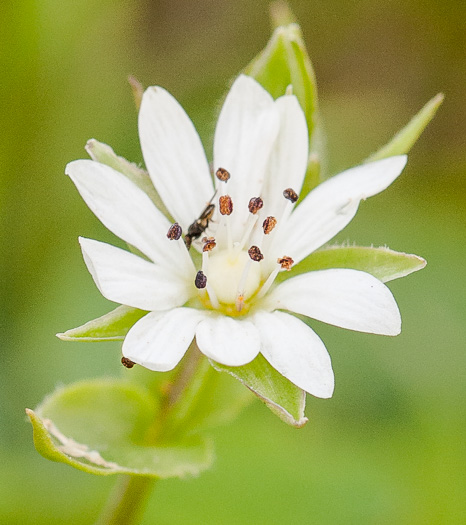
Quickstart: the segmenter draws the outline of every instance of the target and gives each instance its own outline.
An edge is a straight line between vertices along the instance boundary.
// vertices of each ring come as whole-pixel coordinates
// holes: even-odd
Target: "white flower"
[[[292,314],[299,314],[351,330],[388,335],[399,334],[401,323],[399,310],[389,289],[372,275],[351,269],[334,269],[308,272],[276,284],[275,277],[333,238],[354,216],[361,200],[381,192],[397,178],[406,163],[406,156],[397,156],[347,170],[316,187],[296,208],[294,204],[303,184],[308,156],[308,137],[305,118],[295,96],[286,94],[275,101],[255,80],[241,75],[234,83],[223,106],[215,132],[213,168],[219,174],[213,180],[199,136],[187,114],[169,93],[158,86],[146,89],[140,110],[139,128],[142,151],[150,177],[176,224],[172,224],[153,204],[147,195],[124,175],[96,161],[79,160],[69,164],[66,170],[89,207],[108,229],[141,252],[146,258],[95,240],[80,238],[85,261],[99,290],[109,300],[150,312],[132,326],[123,343],[123,356],[156,372],[172,370],[178,363],[195,337],[199,348],[208,358],[228,366],[241,366],[253,360],[260,352],[277,371],[304,390],[318,397],[331,397],[334,381],[330,358],[324,345],[312,329]],[[184,232],[193,244],[189,252],[179,228]]]

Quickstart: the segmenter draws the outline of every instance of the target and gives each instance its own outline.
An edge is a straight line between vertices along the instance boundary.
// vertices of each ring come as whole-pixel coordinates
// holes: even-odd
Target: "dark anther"
[[[233,211],[233,203],[231,198],[228,194],[224,196],[220,196],[219,199],[219,210],[222,215],[230,215]]]
[[[198,289],[202,289],[206,287],[207,282],[207,278],[203,272],[202,271],[198,271],[196,275],[195,281],[195,285]]]
[[[277,259],[277,261],[281,266],[281,268],[289,272],[294,262],[292,258],[288,256],[284,256],[284,257]]]
[[[277,221],[273,216],[269,216],[264,220],[263,224],[263,228],[264,234],[269,234],[273,230],[277,223]]]
[[[263,201],[260,197],[256,197],[250,199],[248,206],[250,213],[255,214],[257,214],[259,210],[263,207]]]
[[[216,172],[216,178],[223,182],[227,182],[230,178],[230,173],[225,169],[220,167]]]
[[[181,237],[182,233],[182,229],[180,225],[176,222],[172,225],[171,225],[167,233],[167,238],[171,240],[177,240]]]
[[[248,253],[251,259],[256,262],[260,262],[264,257],[260,250],[260,248],[256,246],[251,246],[248,251]]]
[[[292,189],[290,188],[283,190],[283,196],[287,199],[294,203],[298,200],[298,196],[296,192]]]
[[[135,362],[134,362],[129,359],[125,357],[122,357],[121,360],[121,364],[122,362],[123,366],[129,369],[131,369],[135,364]]]

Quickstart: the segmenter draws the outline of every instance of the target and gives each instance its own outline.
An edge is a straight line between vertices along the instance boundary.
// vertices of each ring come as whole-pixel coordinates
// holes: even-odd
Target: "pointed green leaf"
[[[309,133],[310,147],[310,153],[313,159],[312,169],[308,169],[304,186],[300,196],[304,197],[319,181],[319,174],[323,153],[323,137],[318,109],[317,90],[315,75],[311,61],[307,53],[299,25],[294,23],[286,26],[281,26],[276,29],[264,50],[246,67],[245,73],[256,79],[275,99],[283,95],[291,84],[293,94],[295,94],[305,114]]]
[[[146,389],[114,380],[92,380],[80,382],[58,390],[46,399],[35,412],[28,409],[27,413],[33,425],[35,447],[39,453],[50,460],[64,463],[89,473],[104,475],[115,474],[125,474],[163,478],[197,475],[211,465],[213,458],[211,444],[194,435],[179,441],[158,446],[148,443],[146,437],[157,411],[157,403]]]
[[[422,258],[416,255],[397,252],[384,247],[330,246],[317,251],[311,254],[289,272],[279,273],[279,280],[283,280],[293,276],[310,271],[334,268],[346,268],[364,271],[373,275],[382,281],[386,282],[406,276],[425,267],[427,262]]]
[[[162,200],[158,194],[147,172],[135,164],[130,162],[121,156],[117,156],[111,147],[94,139],[90,139],[86,144],[85,148],[92,160],[96,161],[109,166],[125,175],[149,196],[159,210],[168,217],[170,216]]]
[[[245,385],[265,403],[272,412],[289,425],[299,428],[303,426],[308,420],[304,415],[305,401],[305,392],[296,386],[276,371],[266,360],[260,353],[257,358],[249,364],[238,367],[229,367],[215,362],[211,362],[213,367],[219,371],[228,373]]]
[[[368,158],[365,162],[370,162],[382,159],[388,157],[408,153],[429,123],[433,118],[444,99],[444,95],[440,92],[428,102],[410,121],[410,122],[395,135],[392,140]]]
[[[66,331],[66,332],[57,334],[57,337],[65,341],[81,341],[85,342],[116,341],[123,340],[131,327],[148,312],[122,305],[118,307],[114,310],[96,319],[90,321],[81,326]]]

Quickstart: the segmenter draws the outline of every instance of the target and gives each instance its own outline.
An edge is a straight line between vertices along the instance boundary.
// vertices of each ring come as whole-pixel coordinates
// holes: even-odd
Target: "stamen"
[[[206,252],[210,251],[216,246],[216,242],[214,237],[205,237],[202,239],[202,243],[204,243],[203,250],[203,252]]]
[[[122,362],[123,366],[129,369],[131,369],[135,364],[135,362],[134,362],[129,359],[125,357],[122,357],[121,360],[121,364]]]
[[[270,234],[275,227],[277,223],[277,221],[274,216],[269,216],[264,220],[263,225],[263,230],[265,235],[266,235]]]
[[[298,200],[298,196],[296,192],[291,188],[288,188],[283,191],[283,196],[287,199],[294,203]]]
[[[233,203],[231,198],[229,195],[219,196],[219,210],[222,215],[230,215],[233,211]]]
[[[238,253],[242,250],[247,242],[256,223],[258,219],[258,215],[250,214],[248,217],[247,223],[244,232],[243,236],[240,242],[240,243],[235,246],[235,252]]]
[[[219,197],[219,211],[222,217],[217,231],[218,232],[223,232],[223,228],[226,227],[227,239],[226,238],[228,251],[231,252],[233,245],[231,226],[231,220],[228,219],[229,215],[231,215],[233,211],[233,203],[231,197],[228,195],[223,195]],[[221,239],[224,239],[223,235],[220,233]],[[223,247],[223,242],[221,241]]]
[[[279,272],[279,268],[277,266],[271,273],[256,296],[256,299],[259,299],[263,297],[269,290]]]
[[[200,289],[204,289],[206,287],[207,283],[207,278],[203,272],[202,271],[198,271],[195,278],[195,284],[196,288]]]
[[[223,182],[227,182],[230,178],[230,173],[225,169],[220,167],[216,172],[216,175],[217,179]]]
[[[260,262],[264,257],[259,247],[257,246],[251,246],[248,251],[248,252],[250,259],[256,262]]]
[[[290,271],[292,266],[294,263],[293,259],[291,257],[287,256],[283,256],[282,258],[277,259],[277,264],[278,262],[281,266],[281,269],[283,269],[287,271]]]
[[[255,197],[250,199],[248,206],[250,213],[255,214],[257,214],[259,210],[263,207],[263,200],[259,197]]]
[[[209,283],[207,283],[206,289],[212,306],[215,310],[220,308],[220,304],[215,293],[213,289]]]
[[[172,225],[171,225],[167,233],[167,238],[171,240],[177,240],[181,237],[182,233],[182,229],[180,225],[176,222]]]
[[[271,273],[267,279],[258,293],[256,297],[258,299],[262,298],[269,290],[280,270],[277,266]],[[277,263],[280,265],[281,269],[285,269],[286,271],[290,270],[292,265],[294,262],[292,258],[288,256],[284,256],[281,258],[277,259]]]

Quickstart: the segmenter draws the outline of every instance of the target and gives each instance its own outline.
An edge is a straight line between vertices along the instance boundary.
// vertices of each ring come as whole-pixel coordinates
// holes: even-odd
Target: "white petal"
[[[122,349],[123,355],[129,359],[151,370],[158,371],[167,371],[173,369],[185,354],[194,337],[196,327],[204,315],[201,311],[189,308],[177,308],[172,310],[161,312],[152,312],[141,319],[130,329],[124,341]]]
[[[155,187],[172,216],[185,229],[198,217],[212,197],[214,191],[209,168],[200,138],[187,114],[172,95],[161,87],[150,87],[144,92],[139,114],[139,130],[141,146],[145,163]]]
[[[163,310],[184,304],[195,291],[193,286],[194,274],[183,279],[166,268],[154,264],[126,251],[98,241],[84,238],[80,238],[80,242],[86,264],[96,284],[103,296],[112,301],[145,310]]]
[[[385,335],[398,335],[401,330],[401,319],[398,307],[393,296],[388,288],[380,281],[368,273],[349,269],[332,269],[310,272],[290,279],[279,285],[268,297],[267,305],[273,308],[289,310],[330,324],[349,329],[364,332]]]
[[[254,315],[253,322],[259,331],[261,339],[261,352],[274,368],[298,387],[317,397],[328,398],[332,396],[334,387],[334,377],[330,357],[323,343],[314,331],[303,322],[293,316],[280,312],[269,313],[261,312]]]
[[[234,83],[226,99],[221,111],[215,133],[214,148],[214,169],[221,167],[229,171],[231,176],[225,188],[225,192],[230,195],[233,201],[234,211],[231,217],[233,224],[233,240],[241,239],[243,229],[249,213],[247,206],[250,198],[259,196],[262,188],[270,155],[278,132],[279,122],[279,116],[271,95],[260,86],[256,81],[249,77],[241,75]]]
[[[258,355],[260,347],[260,342],[259,335],[256,328],[251,322],[244,320],[238,320],[224,316],[216,316],[207,318],[198,325],[196,332],[196,338],[199,349],[208,357],[222,364],[229,366],[241,366],[251,361]]]
[[[295,210],[287,222],[285,235],[286,239],[287,255],[291,256],[296,263],[331,239],[349,223],[356,213],[360,201],[376,194],[387,188],[400,174],[406,163],[407,159],[406,155],[401,155],[362,165],[348,170],[327,180],[310,193]]]
[[[193,266],[183,242],[170,242],[166,236],[170,224],[164,215],[157,209],[148,196],[125,176],[110,167],[91,160],[78,160],[68,164],[66,168],[66,174],[70,176],[87,205],[105,226],[116,235],[128,243],[134,246],[155,262],[172,267],[178,267],[181,272],[188,271]]]
[[[264,215],[272,215],[279,219],[284,206],[289,202],[283,196],[283,190],[291,188],[299,194],[301,190],[306,171],[308,159],[308,132],[305,117],[297,98],[291,94],[277,98],[275,104],[280,116],[280,127],[276,143],[270,158],[267,177],[262,195],[264,202]]]

